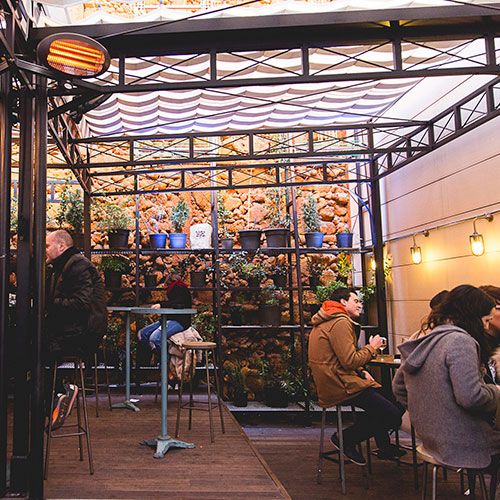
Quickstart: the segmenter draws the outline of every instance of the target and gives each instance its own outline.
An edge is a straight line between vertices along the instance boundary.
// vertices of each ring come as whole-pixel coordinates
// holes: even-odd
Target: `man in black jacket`
[[[68,231],[58,230],[47,235],[46,242],[46,259],[49,266],[47,275],[46,324],[46,358],[48,362],[54,362],[65,356],[87,357],[93,354],[106,330],[107,320],[107,313],[104,288],[99,274],[94,265],[73,246],[73,241]],[[57,415],[53,415],[53,429],[61,425],[64,418],[70,413],[77,389],[75,385],[67,388],[67,394],[60,396],[56,407]]]

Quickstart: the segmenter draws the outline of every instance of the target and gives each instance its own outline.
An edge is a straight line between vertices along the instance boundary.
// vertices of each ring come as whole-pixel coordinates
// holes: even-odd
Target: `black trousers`
[[[349,403],[363,409],[363,413],[356,414],[356,419],[354,424],[343,432],[346,446],[353,446],[369,438],[374,437],[380,450],[387,448],[390,443],[388,431],[397,428],[401,425],[401,418],[404,411],[401,407],[384,397],[378,389],[371,388],[367,388],[353,398],[349,400]]]

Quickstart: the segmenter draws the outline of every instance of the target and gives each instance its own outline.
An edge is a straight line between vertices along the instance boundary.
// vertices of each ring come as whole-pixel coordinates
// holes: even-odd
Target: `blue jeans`
[[[141,341],[148,342],[152,343],[159,352],[161,351],[161,323],[162,322],[158,321],[143,328],[139,331],[139,337]],[[174,320],[167,320],[166,324],[167,330],[167,339],[176,334],[186,329],[178,322]]]
[[[388,434],[388,430],[400,428],[403,410],[392,402],[384,397],[379,390],[372,388],[367,388],[360,392],[353,398],[348,400],[348,404],[354,405],[365,410],[364,412],[356,415],[355,423],[350,427],[344,430],[344,437],[345,441],[348,446],[353,446],[371,437],[375,438],[378,448],[382,450],[390,445],[390,439]]]

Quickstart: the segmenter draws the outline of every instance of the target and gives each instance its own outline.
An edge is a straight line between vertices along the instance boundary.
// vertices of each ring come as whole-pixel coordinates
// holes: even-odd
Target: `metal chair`
[[[86,388],[94,392],[95,398],[95,411],[96,417],[99,417],[99,389],[98,366],[98,356],[97,351],[94,355],[93,363],[94,373],[94,385]],[[108,370],[107,361],[106,346],[105,348],[106,337],[104,337],[101,346],[103,355],[103,359],[105,375],[105,382],[107,391],[108,401],[109,410],[112,411],[112,405]]]
[[[340,477],[342,494],[346,495],[346,485],[345,464],[346,460],[343,453],[344,449],[342,410],[342,404],[350,404],[347,402],[336,405],[337,421],[337,431],[339,438],[339,450],[334,450],[326,452],[324,450],[324,438],[326,422],[326,408],[322,408],[322,415],[320,441],[319,456],[317,474],[317,483],[320,484],[322,480],[321,476],[323,469],[323,460],[328,460],[339,464],[339,473]],[[367,464],[361,467],[363,468],[363,476],[366,489],[369,489],[368,474],[367,469],[371,471],[370,444],[368,439],[367,442],[367,453],[368,457]],[[355,407],[351,405],[351,411],[353,415],[355,419]],[[334,455],[338,455],[338,458],[334,458]]]
[[[454,467],[448,466],[440,462],[427,450],[422,446],[417,446],[417,455],[422,459],[424,464],[422,492],[422,499],[426,500],[428,485],[428,466],[432,464],[432,485],[431,496],[432,500],[437,500],[438,471],[441,467],[444,476],[445,471],[449,469],[457,472],[461,474],[461,484],[463,481],[462,476],[464,469],[467,475],[469,490],[469,498],[476,499],[475,492],[476,478],[479,478],[479,482],[482,500],[495,500],[498,469],[498,465],[492,468],[482,469],[468,469],[461,467]],[[491,481],[489,491],[486,486],[485,474],[491,475]]]
[[[210,369],[214,371],[215,385],[215,389],[220,416],[222,432],[224,435],[225,431],[222,404],[220,396],[219,380],[217,374],[216,353],[216,344],[213,342],[187,342],[183,344],[184,349],[182,364],[182,376],[179,384],[177,416],[175,437],[179,437],[180,415],[182,408],[187,408],[189,412],[188,429],[191,430],[192,424],[192,410],[208,410],[211,442],[215,442],[212,409],[210,374]],[[207,386],[207,402],[208,408],[201,408],[194,405],[193,392],[193,382],[196,366],[196,360],[195,351],[202,351],[205,362],[205,367]],[[185,369],[187,356],[191,356],[189,402],[183,404],[182,401],[184,380],[186,374]],[[209,364],[209,353],[212,359],[212,368]],[[202,404],[205,402],[197,402],[197,404]]]
[[[52,431],[52,417],[49,413],[48,422],[46,429],[46,442],[44,472],[44,478],[47,479],[51,444],[52,438],[78,437],[78,441],[80,461],[83,461],[83,436],[85,436],[88,455],[89,469],[90,475],[94,474],[92,451],[85,390],[84,369],[84,363],[80,357],[65,357],[65,361],[73,362],[73,383],[78,386],[78,392],[76,400],[77,424],[64,425],[63,428],[76,427],[76,432],[69,432],[61,433]],[[56,380],[57,376],[58,362],[55,362],[53,370],[51,400],[50,410],[54,409]],[[82,421],[82,412],[80,406],[80,397],[82,401],[83,413],[83,424]]]

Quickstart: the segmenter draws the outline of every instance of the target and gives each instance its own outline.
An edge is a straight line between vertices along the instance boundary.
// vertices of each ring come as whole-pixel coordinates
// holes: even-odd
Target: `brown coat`
[[[312,319],[313,328],[310,335],[308,350],[309,364],[317,389],[320,406],[327,408],[335,405],[347,399],[369,387],[380,387],[379,383],[362,378],[360,371],[370,360],[376,356],[376,351],[372,346],[367,345],[360,349],[357,348],[357,339],[354,328],[354,323],[346,313],[338,313],[328,316],[322,308]]]

